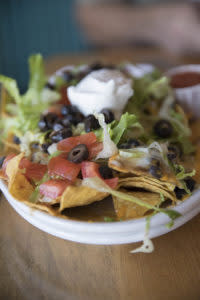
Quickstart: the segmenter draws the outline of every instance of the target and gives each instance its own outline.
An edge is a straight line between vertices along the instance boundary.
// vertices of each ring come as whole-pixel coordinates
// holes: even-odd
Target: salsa
[[[200,73],[194,72],[183,72],[185,73],[180,73],[176,74],[171,77],[171,86],[174,88],[182,88],[194,86],[200,84]]]

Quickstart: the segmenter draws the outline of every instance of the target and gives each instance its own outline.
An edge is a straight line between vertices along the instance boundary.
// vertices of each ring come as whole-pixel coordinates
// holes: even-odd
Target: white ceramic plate
[[[103,244],[105,245],[130,243],[142,241],[144,237],[146,221],[145,218],[120,222],[102,223],[99,222],[89,223],[81,221],[67,220],[57,217],[51,216],[44,212],[33,209],[22,203],[14,199],[9,193],[6,184],[0,179],[0,188],[11,205],[23,218],[36,227],[48,233],[66,240],[71,240],[77,242],[92,244]],[[151,218],[149,237],[151,238],[159,236],[171,231],[179,227],[191,219],[200,212],[200,190],[198,190],[189,198],[174,208],[183,215],[175,220],[174,226],[170,229],[165,226],[170,220],[166,215],[159,213]]]

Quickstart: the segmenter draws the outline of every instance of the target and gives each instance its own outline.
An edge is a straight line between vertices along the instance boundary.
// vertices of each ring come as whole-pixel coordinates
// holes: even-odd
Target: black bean
[[[66,117],[62,119],[62,123],[64,126],[65,127],[70,127],[72,124],[69,118]]]
[[[38,122],[38,126],[41,131],[44,132],[48,130],[49,129],[47,125],[47,123],[44,117],[41,117],[40,121]]]
[[[45,118],[48,129],[52,129],[55,122],[57,121],[58,117],[55,113],[49,113],[43,118]]]
[[[89,152],[87,146],[84,144],[80,144],[78,145],[71,150],[68,154],[67,159],[70,161],[74,163],[80,163],[85,160],[87,160],[89,156]]]
[[[13,142],[18,145],[22,142],[20,140],[19,137],[15,136],[14,136],[13,138]]]
[[[78,112],[79,112],[76,106],[68,105],[63,105],[61,109],[61,113],[64,117],[65,116],[69,114],[74,114]]]
[[[128,149],[140,146],[141,145],[139,141],[136,139],[130,139],[125,143],[122,144],[118,147],[121,149]]]
[[[51,144],[52,143],[48,142],[41,145],[41,147],[43,152],[48,153],[47,148],[48,150],[48,148]]]
[[[158,167],[162,166],[161,165],[160,161],[159,160],[155,158],[151,158],[151,165]]]
[[[62,129],[56,132],[53,132],[50,136],[51,139],[53,143],[56,143],[64,139],[72,136],[72,130],[69,128],[66,128]]]
[[[62,74],[62,78],[68,83],[74,79],[74,76],[72,72],[68,70],[66,72],[65,70]]]
[[[181,157],[183,153],[182,149],[180,144],[176,143],[172,144],[171,143],[168,147],[168,152],[167,156],[169,160],[175,160],[175,158],[181,158]]]
[[[5,156],[1,156],[0,159],[0,168],[2,168],[3,163],[6,157]]]
[[[47,82],[45,86],[47,88],[51,90],[55,90],[55,85],[49,82]]]
[[[110,123],[114,120],[114,116],[113,112],[107,109],[103,109],[101,112],[104,116],[105,117],[105,121],[108,125]]]
[[[154,127],[154,132],[158,137],[163,138],[167,138],[171,137],[171,136],[173,132],[173,128],[171,124],[168,120],[160,120],[157,122],[156,123]]]
[[[39,143],[37,142],[32,142],[34,143],[30,143],[32,144],[30,145],[32,149],[38,149],[39,147]]]
[[[76,125],[76,119],[75,114],[69,114],[67,115],[66,115],[62,121],[63,125],[65,124],[65,126],[67,126],[71,124]]]
[[[73,124],[76,125],[79,123],[83,122],[84,118],[84,116],[79,112],[78,112],[74,114],[74,117]]]
[[[85,119],[84,121],[85,129],[86,132],[90,132],[90,131],[98,129],[100,126],[98,120],[93,116],[95,115],[88,115]]]
[[[158,179],[160,179],[162,176],[162,172],[160,167],[156,165],[151,165],[149,169],[149,173],[154,177]]]
[[[99,168],[100,175],[105,179],[109,179],[113,178],[113,174],[112,169],[105,165],[101,165]]]
[[[186,191],[185,190],[178,187],[175,187],[174,191],[176,195],[176,198],[180,200],[181,200],[186,193]]]
[[[61,122],[60,120],[59,122],[57,122],[53,125],[53,129],[54,131],[58,131],[64,128],[65,127]]]
[[[184,180],[188,189],[192,192],[194,190],[195,186],[196,183],[194,179],[189,177],[190,178],[187,178]]]

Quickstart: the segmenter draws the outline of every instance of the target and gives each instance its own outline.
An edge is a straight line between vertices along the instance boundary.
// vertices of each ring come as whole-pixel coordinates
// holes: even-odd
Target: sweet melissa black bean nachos
[[[172,221],[180,215],[173,208],[176,204],[186,199],[197,186],[199,161],[195,160],[198,150],[192,142],[195,132],[191,132],[189,125],[190,118],[176,102],[170,80],[154,67],[149,65],[134,65],[130,64],[110,65],[97,64],[63,68],[48,79],[45,75],[42,56],[38,54],[30,57],[29,62],[30,79],[27,92],[21,96],[15,80],[1,75],[0,80],[2,84],[1,117],[0,126],[2,155],[0,159],[0,177],[7,182],[9,191],[12,196],[30,206],[61,217],[72,217],[76,215],[75,211],[83,207],[81,218],[85,220],[116,221],[149,216],[158,212],[166,213]],[[94,214],[88,216],[87,211],[91,211],[91,207]],[[109,209],[105,204],[109,202]],[[197,175],[195,170],[197,166]]]

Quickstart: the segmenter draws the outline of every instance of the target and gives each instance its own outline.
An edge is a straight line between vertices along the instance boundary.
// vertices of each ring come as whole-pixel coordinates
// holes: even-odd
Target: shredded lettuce
[[[129,101],[125,109],[125,111],[139,115],[141,112],[141,108],[143,108],[149,100],[153,99],[154,100],[158,100],[162,99],[167,96],[170,90],[169,81],[167,77],[160,77],[156,74],[152,73],[153,74],[148,74],[139,79],[134,80],[134,94],[132,98]]]
[[[46,182],[49,178],[48,173],[46,173],[40,181],[36,182],[35,181],[36,186],[35,190],[33,192],[30,196],[29,201],[33,203],[36,203],[38,199],[39,193],[39,187],[42,183]]]
[[[24,95],[20,95],[18,87],[16,81],[12,79],[2,75],[0,75],[0,81],[15,102],[15,104],[8,104],[8,110],[11,115],[1,119],[0,123],[0,127],[3,128],[3,134],[4,138],[10,130],[11,131],[19,136],[21,136],[28,131],[34,131],[37,127],[38,122],[41,114],[43,112],[48,108],[50,104],[58,100],[60,96],[57,92],[45,89],[46,77],[44,73],[44,65],[42,56],[39,54],[35,54],[37,55],[32,55],[29,59],[29,67],[30,77],[29,86],[27,91]]]
[[[139,122],[138,123],[138,118],[133,114],[128,114],[130,113],[126,112],[121,117],[119,121],[114,120],[113,122],[107,125],[107,129],[111,138],[113,142],[117,145],[121,142],[127,139],[132,133],[134,128],[140,130],[138,131],[143,132],[143,128]],[[103,132],[102,128],[99,129],[94,131],[95,135],[96,135],[98,140],[101,141],[103,141]]]
[[[133,114],[128,114],[130,113],[126,112],[121,117],[119,121],[114,121],[110,124],[110,128],[109,131],[111,138],[116,145],[122,140],[122,138],[128,135],[128,131],[134,128],[137,128],[141,130],[143,129],[141,125],[138,121],[137,117]]]
[[[180,180],[182,180],[188,177],[191,177],[195,175],[196,173],[195,169],[194,171],[193,169],[192,171],[187,173],[185,172],[185,168],[181,165],[175,165],[175,170],[178,170],[178,173],[176,174],[176,178]]]
[[[96,158],[96,159],[103,158],[108,158],[118,153],[118,150],[114,142],[111,140],[109,132],[107,126],[105,122],[105,118],[103,114],[94,114],[97,120],[98,120],[101,127],[103,131],[103,147],[102,151],[99,152]]]
[[[146,219],[145,233],[144,237],[143,244],[139,247],[129,252],[132,253],[141,253],[139,252],[146,253],[152,253],[154,251],[154,247],[153,243],[149,238],[150,222],[152,216],[150,216],[146,217]]]

